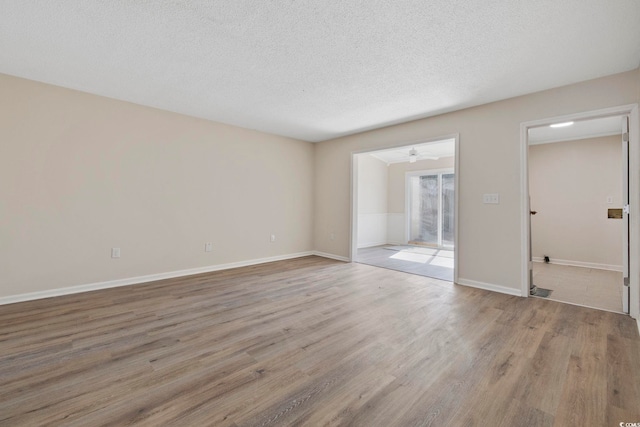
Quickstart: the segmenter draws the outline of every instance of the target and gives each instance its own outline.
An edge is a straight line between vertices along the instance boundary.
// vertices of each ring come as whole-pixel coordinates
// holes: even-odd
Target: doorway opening
[[[628,240],[628,232],[624,237],[623,214],[617,215],[628,202],[623,195],[623,176],[627,166],[623,152],[622,125],[626,128],[626,116],[609,117],[569,122],[563,127],[544,126],[529,129],[529,191],[532,214],[531,219],[532,270],[535,297],[542,291],[549,299],[622,313],[623,249],[623,237]]]
[[[611,311],[629,313],[636,318],[640,301],[638,294],[638,219],[636,214],[639,205],[637,171],[640,161],[637,132],[638,112],[636,105],[632,105],[524,123],[521,125],[523,190],[523,296],[534,295],[540,287],[551,292],[547,298],[567,303]]]
[[[354,153],[352,157],[352,228],[351,257],[352,261],[453,282],[457,277],[456,259],[457,183],[456,169],[457,159],[457,135],[430,140],[415,142],[380,150]]]

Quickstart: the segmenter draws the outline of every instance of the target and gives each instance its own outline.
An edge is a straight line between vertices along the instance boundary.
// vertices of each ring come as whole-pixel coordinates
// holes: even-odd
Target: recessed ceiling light
[[[552,124],[549,126],[552,128],[558,128],[570,126],[574,124],[574,122],[572,121],[568,122],[567,122]]]

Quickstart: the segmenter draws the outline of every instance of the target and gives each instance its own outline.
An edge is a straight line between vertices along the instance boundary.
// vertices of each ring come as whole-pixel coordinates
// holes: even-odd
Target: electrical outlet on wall
[[[205,242],[205,252],[212,252],[212,244],[211,242],[207,242],[206,244]]]
[[[111,248],[111,258],[120,258],[121,254],[121,249],[119,248]]]
[[[331,232],[329,236],[330,240],[333,240],[331,241],[335,240],[335,233],[333,232]]]
[[[275,242],[276,240],[276,236],[275,234],[271,234],[270,239],[271,242]]]

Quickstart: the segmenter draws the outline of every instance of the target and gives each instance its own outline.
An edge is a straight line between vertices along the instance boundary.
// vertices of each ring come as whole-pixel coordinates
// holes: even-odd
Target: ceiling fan
[[[435,156],[426,151],[424,151],[420,153],[414,148],[412,148],[409,152],[409,162],[411,163],[415,163],[418,159],[425,160],[438,160],[440,157]]]

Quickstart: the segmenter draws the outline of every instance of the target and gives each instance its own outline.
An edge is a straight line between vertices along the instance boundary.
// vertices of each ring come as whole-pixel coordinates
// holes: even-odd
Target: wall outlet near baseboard
[[[212,252],[212,243],[210,242],[206,242],[208,243],[205,243],[204,251],[207,252]]]
[[[270,242],[275,242],[276,240],[276,236],[275,234],[271,234],[270,238]]]
[[[119,248],[111,248],[111,258],[120,258],[121,256],[121,249]]]

